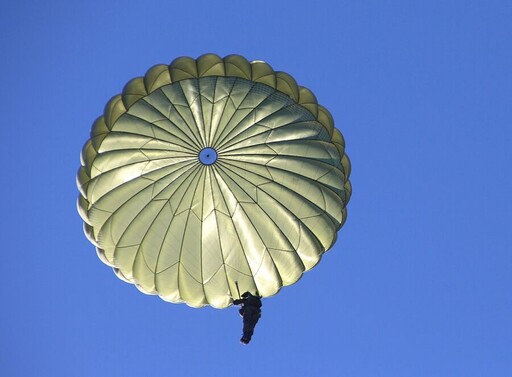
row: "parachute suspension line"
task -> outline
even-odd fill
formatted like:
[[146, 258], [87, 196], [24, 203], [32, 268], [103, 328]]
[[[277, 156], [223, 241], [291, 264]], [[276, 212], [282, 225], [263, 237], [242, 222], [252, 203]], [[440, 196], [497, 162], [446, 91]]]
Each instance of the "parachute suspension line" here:
[[241, 299], [240, 290], [239, 291], [238, 281], [235, 281], [235, 284], [236, 286], [239, 299]]

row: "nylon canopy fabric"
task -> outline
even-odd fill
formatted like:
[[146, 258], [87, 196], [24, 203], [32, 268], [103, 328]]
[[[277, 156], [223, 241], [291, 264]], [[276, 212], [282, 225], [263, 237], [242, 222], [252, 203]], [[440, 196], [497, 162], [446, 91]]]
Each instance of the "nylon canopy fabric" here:
[[95, 246], [102, 261], [111, 266], [120, 278], [135, 285], [144, 293], [157, 294], [164, 300], [176, 303], [184, 302], [193, 307], [209, 305], [220, 308], [228, 307], [237, 295], [236, 281], [242, 291], [258, 291], [264, 298], [276, 294], [282, 287], [295, 283], [304, 272], [314, 267], [335, 241], [337, 232], [346, 220], [346, 207], [351, 193], [349, 160], [344, 151], [344, 138], [335, 127], [330, 113], [317, 103], [314, 95], [284, 72], [276, 72], [266, 63], [259, 61], [249, 62], [241, 56], [231, 55], [223, 59], [212, 53], [195, 59], [184, 57], [176, 59], [169, 65], [158, 65], [150, 69], [145, 76], [129, 81], [122, 94], [110, 99], [103, 114], [93, 125], [90, 138], [83, 148], [77, 182], [80, 191], [78, 207], [87, 237]]

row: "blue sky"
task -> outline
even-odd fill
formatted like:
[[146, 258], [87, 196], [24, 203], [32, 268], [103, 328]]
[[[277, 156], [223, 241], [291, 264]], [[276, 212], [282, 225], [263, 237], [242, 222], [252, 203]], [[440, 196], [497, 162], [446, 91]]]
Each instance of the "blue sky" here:
[[[512, 376], [512, 265], [510, 221], [512, 213], [512, 150], [512, 3], [505, 1], [265, 1], [253, 2], [217, 1], [87, 1], [6, 1], [0, 14], [1, 137], [1, 249], [0, 376], [162, 376], [291, 376]], [[79, 153], [93, 123], [110, 97], [120, 92], [126, 82], [158, 63], [167, 63], [181, 55], [196, 57], [209, 51], [223, 56], [234, 53], [269, 62], [275, 70], [285, 70], [316, 94], [319, 102], [328, 108], [345, 137], [352, 164], [353, 195], [349, 207], [349, 217], [335, 247], [295, 285], [264, 301], [263, 315], [249, 347], [239, 345], [241, 322], [236, 310], [194, 309], [164, 302], [120, 281], [96, 256], [93, 246], [86, 240], [76, 208], [75, 175], [80, 163]]]

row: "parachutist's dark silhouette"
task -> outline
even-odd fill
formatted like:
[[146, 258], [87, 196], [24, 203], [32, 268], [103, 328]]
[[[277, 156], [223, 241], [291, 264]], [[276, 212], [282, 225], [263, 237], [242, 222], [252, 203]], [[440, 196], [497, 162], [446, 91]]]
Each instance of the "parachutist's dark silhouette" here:
[[233, 304], [237, 305], [241, 305], [241, 309], [238, 311], [243, 318], [243, 335], [240, 341], [243, 344], [248, 344], [251, 339], [256, 325], [258, 321], [261, 316], [261, 305], [262, 307], [261, 298], [258, 296], [253, 295], [249, 292], [245, 292], [242, 296], [242, 298], [233, 301]]

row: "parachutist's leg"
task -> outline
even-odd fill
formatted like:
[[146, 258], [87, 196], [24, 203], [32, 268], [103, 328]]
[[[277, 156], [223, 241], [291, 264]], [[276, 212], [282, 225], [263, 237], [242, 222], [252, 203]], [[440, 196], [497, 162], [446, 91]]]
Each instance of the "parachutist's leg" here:
[[247, 344], [249, 343], [252, 338], [253, 332], [254, 334], [254, 329], [259, 319], [259, 313], [256, 313], [252, 312], [247, 314], [244, 318], [243, 336], [241, 340], [242, 343]]
[[250, 341], [252, 337], [253, 333], [253, 329], [245, 318], [244, 317], [243, 335], [241, 339], [241, 342], [244, 344], [248, 344]]

